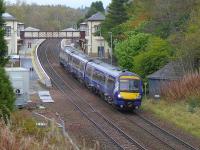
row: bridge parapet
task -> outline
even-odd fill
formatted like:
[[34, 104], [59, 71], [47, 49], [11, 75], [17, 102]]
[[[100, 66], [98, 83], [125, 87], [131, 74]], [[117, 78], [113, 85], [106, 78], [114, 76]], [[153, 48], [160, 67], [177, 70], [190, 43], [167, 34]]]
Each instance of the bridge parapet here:
[[85, 39], [85, 31], [20, 31], [20, 38], [23, 39], [80, 39], [78, 40], [83, 39], [81, 40]]

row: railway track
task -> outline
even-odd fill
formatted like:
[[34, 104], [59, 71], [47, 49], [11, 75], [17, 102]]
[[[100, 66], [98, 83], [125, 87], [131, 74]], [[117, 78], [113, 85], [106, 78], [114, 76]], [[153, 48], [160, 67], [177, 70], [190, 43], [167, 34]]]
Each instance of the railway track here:
[[[137, 113], [136, 112], [137, 117], [145, 122], [149, 125], [151, 125], [151, 127], [156, 128], [156, 129], [161, 131], [161, 132], [167, 136], [172, 139], [172, 141], [178, 142], [180, 147], [181, 144], [181, 149], [185, 149], [186, 148], [192, 150], [197, 150], [197, 148], [196, 148], [190, 144], [184, 141], [178, 137], [164, 129], [160, 127], [156, 124], [143, 116], [141, 114]], [[173, 145], [170, 143], [166, 144], [168, 145]], [[155, 135], [154, 135], [155, 137], [157, 136]], [[167, 143], [167, 142], [168, 141], [164, 142]], [[171, 147], [173, 146], [169, 146]]]
[[85, 117], [89, 120], [102, 132], [110, 139], [111, 139], [116, 146], [120, 149], [139, 149], [143, 150], [147, 149], [140, 144], [136, 141], [136, 140], [132, 138], [124, 132], [112, 122], [110, 121], [105, 117], [94, 109], [90, 104], [86, 103], [84, 99], [74, 90], [70, 87], [54, 69], [51, 64], [48, 57], [47, 51], [48, 49], [46, 44], [43, 48], [42, 46], [38, 52], [39, 59], [41, 63], [41, 64], [45, 64], [43, 66], [45, 70], [51, 79], [53, 83], [62, 93], [70, 98], [71, 103], [73, 103]]
[[179, 149], [193, 150], [197, 150], [197, 148], [196, 148], [188, 143], [187, 143], [178, 137], [164, 129], [163, 129], [157, 125], [153, 122], [146, 118], [140, 114], [136, 112], [134, 118], [131, 114], [131, 116], [126, 116], [127, 120], [134, 124], [140, 128], [144, 130], [151, 135], [167, 146], [170, 149], [175, 149], [173, 150]]
[[[98, 112], [85, 100], [86, 96], [80, 96], [82, 92], [80, 91], [82, 91], [81, 87], [73, 84], [74, 81], [68, 82], [66, 82], [60, 74], [58, 74], [56, 70], [52, 67], [46, 67], [45, 69], [45, 65], [44, 66], [44, 68], [50, 76], [52, 80], [59, 90], [62, 91], [65, 95], [68, 90], [72, 92], [70, 96], [70, 97], [72, 101], [71, 101], [80, 111], [86, 117], [100, 130], [109, 138], [120, 148], [118, 149], [146, 149], [143, 145], [138, 143], [135, 139], [131, 138], [132, 136], [128, 135], [123, 131], [114, 123], [107, 118], [102, 114]], [[194, 150], [198, 148], [195, 148], [191, 145], [183, 141], [179, 138], [172, 134], [162, 129], [158, 126], [156, 125], [152, 122], [143, 117], [139, 114], [137, 114], [133, 116], [123, 116], [123, 117], [127, 118], [128, 121], [135, 126], [137, 126], [139, 130], [144, 133], [149, 135], [157, 141], [161, 143], [165, 148], [166, 149], [187, 149]], [[51, 58], [51, 62], [54, 58], [54, 61], [58, 62], [58, 57], [56, 57], [56, 55], [58, 56], [58, 51], [55, 50], [48, 53], [47, 52], [47, 45], [44, 45], [45, 52], [46, 53], [38, 56], [41, 56], [46, 57], [46, 63], [44, 58], [41, 58], [42, 64], [46, 64], [52, 64], [49, 59]], [[59, 51], [59, 42], [57, 42], [56, 47], [54, 43], [54, 45]]]

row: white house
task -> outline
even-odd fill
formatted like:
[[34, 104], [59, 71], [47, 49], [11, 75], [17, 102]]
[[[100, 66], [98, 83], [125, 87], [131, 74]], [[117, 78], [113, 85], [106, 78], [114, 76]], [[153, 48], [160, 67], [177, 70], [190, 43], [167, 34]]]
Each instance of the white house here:
[[[105, 20], [105, 16], [100, 12], [97, 13], [93, 15], [89, 18], [88, 18], [86, 22], [80, 24], [80, 30], [82, 31], [86, 31], [86, 39], [85, 52], [90, 56], [94, 57], [107, 58], [109, 55], [109, 48], [108, 44], [101, 35], [101, 28], [100, 26], [102, 22], [103, 21]], [[95, 34], [98, 30], [99, 34], [100, 35], [95, 35]]]
[[[17, 19], [10, 14], [8, 13], [4, 13], [2, 16], [5, 21], [5, 40], [7, 41], [8, 51], [8, 55], [18, 54], [18, 41], [20, 41], [20, 31], [24, 29], [24, 24], [17, 21]], [[19, 43], [20, 45], [20, 42]]]
[[8, 13], [4, 13], [3, 16], [4, 21], [5, 19], [5, 40], [7, 41], [8, 51], [8, 55], [13, 54], [17, 54], [17, 25], [18, 23], [15, 17], [14, 17]]

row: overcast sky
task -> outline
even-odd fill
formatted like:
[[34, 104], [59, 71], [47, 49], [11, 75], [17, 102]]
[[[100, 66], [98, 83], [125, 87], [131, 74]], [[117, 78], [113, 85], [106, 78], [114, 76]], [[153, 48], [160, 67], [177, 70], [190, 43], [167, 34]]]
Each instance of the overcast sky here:
[[[40, 5], [48, 4], [51, 5], [55, 5], [59, 4], [64, 5], [75, 8], [78, 8], [84, 6], [82, 7], [89, 6], [90, 6], [92, 2], [94, 2], [98, 0], [22, 0], [30, 4], [32, 3], [36, 3]], [[108, 6], [108, 4], [112, 1], [110, 0], [102, 0], [102, 1], [104, 5], [104, 7]], [[16, 3], [17, 0], [4, 0], [7, 2]]]

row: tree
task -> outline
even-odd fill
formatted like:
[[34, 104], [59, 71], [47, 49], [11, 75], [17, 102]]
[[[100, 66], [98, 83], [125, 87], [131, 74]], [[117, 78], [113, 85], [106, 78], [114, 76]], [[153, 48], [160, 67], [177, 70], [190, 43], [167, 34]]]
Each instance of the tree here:
[[132, 69], [134, 65], [133, 57], [137, 55], [142, 51], [145, 50], [146, 44], [147, 46], [148, 39], [150, 35], [149, 34], [141, 33], [133, 33], [129, 38], [123, 41], [117, 43], [115, 47], [115, 55], [117, 59], [119, 65], [123, 68], [130, 70], [132, 70]]
[[112, 2], [109, 7], [108, 10], [108, 14], [106, 15], [106, 19], [104, 23], [102, 24], [106, 27], [105, 28], [109, 29], [113, 28], [113, 27], [118, 25], [124, 22], [128, 19], [128, 17], [125, 7], [125, 2], [127, 1], [123, 0], [112, 0]]
[[79, 19], [84, 17], [85, 14], [87, 9], [75, 9], [61, 5], [52, 6], [48, 5], [42, 5], [42, 6], [35, 4], [31, 4], [31, 5], [24, 2], [14, 4], [10, 4], [6, 6], [6, 11], [13, 15], [21, 22], [25, 23], [27, 25], [25, 26], [30, 26], [41, 29], [42, 30], [62, 30], [69, 27], [73, 26]]
[[168, 36], [174, 33], [185, 30], [186, 25], [189, 18], [190, 13], [193, 8], [194, 7], [197, 0], [149, 0], [151, 6], [149, 10], [149, 14], [151, 14], [151, 19], [145, 29], [146, 29], [145, 32], [148, 32], [157, 36], [159, 36], [163, 38], [168, 38]]
[[102, 1], [95, 1], [97, 2], [92, 2], [92, 3], [84, 17], [79, 19], [77, 22], [77, 25], [79, 28], [80, 24], [80, 23], [84, 22], [86, 19], [90, 17], [94, 14], [98, 12], [100, 12], [104, 14], [105, 10], [103, 6], [103, 5]]
[[137, 32], [136, 31], [134, 32], [130, 32], [126, 35], [128, 39], [121, 41], [116, 44], [115, 51], [115, 55], [117, 59], [118, 63], [121, 67], [137, 73], [143, 77], [143, 78], [159, 69], [166, 64], [169, 60], [170, 56], [174, 55], [173, 54], [172, 48], [169, 43], [165, 40], [150, 34]]
[[2, 17], [3, 14], [5, 10], [4, 7], [4, 1], [2, 0], [0, 0], [0, 67], [2, 67], [7, 63], [8, 59], [6, 58], [7, 52], [7, 47], [6, 42], [4, 38], [4, 32], [5, 34], [4, 27], [4, 21]]
[[[108, 42], [109, 40], [108, 32], [113, 31], [111, 30], [117, 31], [114, 29], [118, 27], [117, 26], [125, 22], [128, 18], [128, 16], [126, 10], [126, 5], [125, 5], [127, 1], [128, 0], [112, 0], [112, 1], [109, 7], [108, 8], [108, 13], [107, 13], [105, 21], [102, 24], [102, 32], [104, 37]], [[120, 32], [117, 32], [117, 34], [120, 34]], [[114, 37], [116, 36], [114, 33]]]
[[200, 20], [200, 1], [199, 3], [193, 10], [190, 15], [190, 19], [188, 23], [188, 27], [187, 30], [184, 34], [179, 43], [176, 43], [176, 45], [178, 45], [177, 57], [181, 62], [184, 67], [185, 72], [186, 71], [196, 71], [194, 70], [200, 71]]
[[138, 55], [134, 56], [132, 61], [134, 62], [132, 69], [132, 71], [137, 73], [143, 78], [144, 78], [148, 75], [149, 75], [158, 70], [162, 67], [167, 63], [168, 63], [169, 59], [173, 52], [171, 47], [169, 43], [165, 40], [162, 39], [158, 37], [151, 36], [148, 40], [148, 42], [146, 46], [144, 51], [140, 52]]
[[104, 9], [102, 1], [95, 1], [97, 2], [92, 2], [92, 3], [88, 11], [85, 16], [85, 18], [89, 18], [90, 17], [94, 14], [98, 12], [100, 12], [104, 13], [105, 11], [105, 9]]
[[2, 118], [2, 116], [5, 121], [7, 120], [5, 119], [9, 119], [10, 115], [10, 112], [13, 110], [14, 106], [15, 98], [13, 90], [10, 82], [6, 74], [4, 69], [1, 66], [0, 69], [0, 118]]
[[3, 118], [6, 122], [8, 117], [9, 119], [10, 115], [10, 112], [13, 110], [14, 104], [15, 99], [12, 87], [11, 86], [10, 82], [7, 76], [6, 75], [5, 71], [3, 68], [6, 63], [8, 59], [6, 57], [7, 52], [7, 48], [6, 43], [4, 39], [4, 21], [2, 17], [2, 15], [4, 12], [4, 1], [2, 0], [0, 0], [0, 118]]

